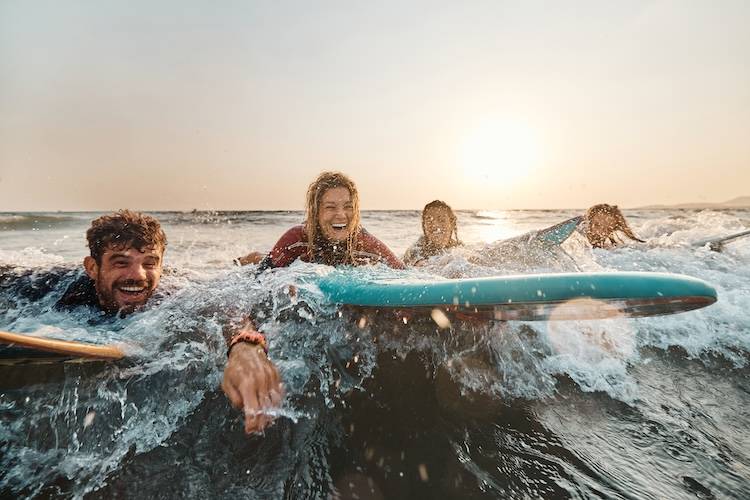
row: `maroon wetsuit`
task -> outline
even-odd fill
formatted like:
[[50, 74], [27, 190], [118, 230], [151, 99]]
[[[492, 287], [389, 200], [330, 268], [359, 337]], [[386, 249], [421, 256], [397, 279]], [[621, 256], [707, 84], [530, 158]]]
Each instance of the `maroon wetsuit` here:
[[[307, 262], [312, 262], [328, 264], [335, 263], [341, 260], [337, 255], [342, 256], [345, 249], [345, 244], [336, 244], [326, 241], [322, 241], [318, 243], [311, 259], [309, 253], [309, 245], [303, 225], [298, 225], [288, 230], [278, 241], [259, 265], [260, 269], [283, 267], [288, 266], [297, 259]], [[371, 264], [382, 262], [391, 267], [401, 269], [405, 267], [402, 261], [392, 253], [386, 245], [362, 228], [356, 239], [353, 252], [354, 265]]]

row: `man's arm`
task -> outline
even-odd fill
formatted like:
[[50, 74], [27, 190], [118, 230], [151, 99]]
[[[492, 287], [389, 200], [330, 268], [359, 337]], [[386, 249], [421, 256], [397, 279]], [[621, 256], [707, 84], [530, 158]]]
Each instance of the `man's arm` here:
[[267, 356], [263, 345], [256, 340], [264, 337], [257, 331], [252, 321], [248, 319], [232, 337], [230, 341], [228, 362], [224, 372], [222, 388], [234, 407], [242, 409], [245, 416], [245, 432], [249, 434], [262, 431], [273, 421], [273, 417], [265, 413], [270, 409], [280, 407], [283, 397], [284, 391], [277, 368]]

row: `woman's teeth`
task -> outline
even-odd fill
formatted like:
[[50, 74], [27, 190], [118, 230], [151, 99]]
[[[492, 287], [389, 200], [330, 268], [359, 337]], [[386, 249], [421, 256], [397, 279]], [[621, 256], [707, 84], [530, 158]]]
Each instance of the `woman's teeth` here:
[[348, 224], [332, 224], [333, 229], [338, 230], [345, 229], [347, 225]]

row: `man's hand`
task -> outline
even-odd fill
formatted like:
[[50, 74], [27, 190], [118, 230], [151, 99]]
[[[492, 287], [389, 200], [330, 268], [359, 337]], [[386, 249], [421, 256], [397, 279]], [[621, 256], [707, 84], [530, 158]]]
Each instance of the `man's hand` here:
[[260, 346], [248, 343], [238, 343], [232, 348], [224, 374], [222, 388], [234, 407], [243, 409], [245, 416], [245, 432], [249, 434], [262, 431], [273, 421], [273, 417], [264, 413], [270, 409], [280, 407], [283, 397], [283, 388], [277, 368], [267, 357]]

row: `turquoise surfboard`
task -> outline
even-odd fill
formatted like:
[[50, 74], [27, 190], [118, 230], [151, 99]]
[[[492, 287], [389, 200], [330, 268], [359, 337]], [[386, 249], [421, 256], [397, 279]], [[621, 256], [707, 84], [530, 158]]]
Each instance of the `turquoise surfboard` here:
[[560, 245], [568, 239], [583, 220], [583, 216], [577, 216], [542, 230], [532, 233], [532, 239], [552, 245]]
[[583, 220], [583, 216], [578, 216], [566, 220], [544, 229], [531, 231], [526, 233], [503, 240], [494, 242], [492, 245], [518, 244], [540, 246], [545, 247], [560, 245], [568, 239]]
[[596, 319], [615, 317], [636, 317], [672, 314], [708, 306], [717, 300], [716, 290], [702, 280], [677, 274], [632, 272], [536, 274], [463, 279], [416, 280], [407, 278], [391, 278], [351, 269], [338, 269], [319, 279], [318, 286], [328, 299], [338, 304], [379, 309], [430, 309], [439, 308], [447, 312], [459, 312], [493, 319], [531, 321], [537, 320]]

